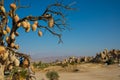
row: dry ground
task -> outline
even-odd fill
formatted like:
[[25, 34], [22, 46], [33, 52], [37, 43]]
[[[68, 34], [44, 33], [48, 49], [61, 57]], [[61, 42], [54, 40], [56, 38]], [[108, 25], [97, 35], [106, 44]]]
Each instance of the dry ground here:
[[[57, 66], [53, 66], [48, 68], [43, 71], [40, 71], [36, 72], [36, 74], [37, 80], [43, 80], [41, 79], [48, 80], [45, 75], [45, 73], [49, 70], [54, 70], [58, 71], [60, 77], [59, 80], [120, 80], [120, 66], [119, 68], [117, 64], [107, 66], [100, 64], [96, 64], [86, 63], [88, 64], [83, 64], [77, 65], [77, 68], [80, 70], [77, 72], [70, 72], [70, 69], [74, 68], [70, 66], [69, 67], [64, 69], [60, 67]], [[76, 67], [75, 65], [74, 67]]]

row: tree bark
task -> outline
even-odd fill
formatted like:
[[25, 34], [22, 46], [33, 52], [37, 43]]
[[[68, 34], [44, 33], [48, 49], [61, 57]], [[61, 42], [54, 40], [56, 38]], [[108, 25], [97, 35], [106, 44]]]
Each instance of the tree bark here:
[[5, 65], [0, 64], [0, 80], [4, 80], [4, 71]]

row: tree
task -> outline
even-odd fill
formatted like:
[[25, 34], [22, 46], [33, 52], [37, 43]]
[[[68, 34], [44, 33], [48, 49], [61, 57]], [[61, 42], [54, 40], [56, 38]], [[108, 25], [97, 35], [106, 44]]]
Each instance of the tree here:
[[[25, 18], [20, 18], [18, 14], [15, 12], [21, 8], [25, 8], [29, 6], [24, 6], [20, 5], [20, 0], [16, 0], [12, 3], [10, 4], [10, 8], [9, 12], [6, 12], [4, 5], [4, 0], [1, 0], [0, 9], [0, 15], [1, 19], [0, 24], [0, 44], [14, 49], [18, 49], [19, 47], [19, 46], [15, 44], [16, 37], [20, 36], [18, 35], [20, 34], [16, 31], [21, 27], [24, 27], [22, 28], [26, 31], [24, 32], [29, 32], [32, 27], [33, 32], [37, 31], [36, 30], [36, 29], [40, 29], [38, 31], [38, 35], [41, 36], [42, 36], [42, 31], [40, 30], [44, 29], [51, 33], [52, 34], [58, 37], [59, 39], [59, 43], [62, 42], [61, 38], [61, 34], [57, 32], [58, 31], [53, 29], [60, 29], [58, 30], [62, 31], [66, 29], [65, 17], [61, 10], [62, 9], [72, 10], [73, 8], [70, 7], [70, 5], [64, 5], [58, 2], [57, 2], [53, 4], [48, 5], [48, 6], [45, 10], [42, 15], [34, 16], [30, 15], [23, 17]], [[11, 30], [8, 24], [9, 22], [9, 18], [8, 18], [9, 16], [12, 20], [11, 27], [12, 25]], [[48, 26], [43, 26], [45, 25], [40, 24], [40, 21], [45, 21]], [[53, 9], [56, 8], [57, 8], [57, 10]]]
[[[64, 14], [62, 10], [72, 10], [75, 8], [71, 8], [71, 4], [66, 5], [62, 4], [62, 0], [61, 2], [56, 0], [56, 2], [52, 4], [49, 4], [41, 15], [34, 16], [30, 15], [26, 16], [22, 18], [21, 19], [17, 13], [17, 9], [18, 10], [21, 8], [28, 8], [31, 6], [23, 6], [21, 5], [21, 1], [19, 0], [14, 0], [12, 1], [14, 2], [9, 4], [10, 9], [7, 13], [5, 6], [4, 5], [6, 0], [0, 0], [0, 46], [4, 46], [6, 49], [6, 47], [12, 49], [10, 50], [14, 50], [19, 49], [19, 45], [17, 44], [16, 43], [16, 37], [18, 37], [20, 33], [18, 33], [18, 29], [24, 29], [23, 32], [24, 30], [27, 34], [32, 28], [33, 33], [34, 32], [38, 31], [38, 35], [41, 36], [43, 35], [42, 30], [44, 29], [49, 32], [53, 35], [57, 36], [59, 39], [59, 43], [62, 42], [61, 38], [61, 34], [58, 32], [56, 31], [62, 31], [67, 29], [66, 25], [66, 21], [64, 20], [66, 20]], [[47, 26], [46, 26], [42, 24], [39, 23], [42, 21], [46, 22]], [[0, 61], [0, 64], [5, 66], [5, 64], [2, 64]], [[10, 20], [12, 21], [11, 23], [8, 21]], [[1, 53], [0, 51], [0, 55], [1, 57]], [[11, 53], [7, 54], [10, 55], [10, 54]], [[10, 23], [11, 25], [9, 25]], [[12, 27], [9, 27], [10, 26]], [[2, 58], [1, 59], [2, 61]], [[4, 69], [3, 70], [4, 72]]]

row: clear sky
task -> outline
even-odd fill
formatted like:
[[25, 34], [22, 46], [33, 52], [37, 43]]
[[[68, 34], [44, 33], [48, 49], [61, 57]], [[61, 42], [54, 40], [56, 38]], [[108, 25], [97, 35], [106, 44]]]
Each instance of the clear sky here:
[[[33, 56], [39, 57], [52, 56], [58, 56], [75, 55], [82, 56], [91, 55], [95, 55], [96, 53], [101, 51], [105, 49], [106, 48], [108, 48], [108, 50], [115, 48], [116, 49], [120, 49], [120, 0], [63, 0], [65, 4], [66, 3], [76, 2], [76, 4], [72, 7], [75, 7], [79, 10], [75, 11], [68, 11], [67, 18], [67, 19], [69, 26], [73, 29], [70, 31], [64, 31], [63, 34], [62, 39], [64, 43], [62, 44], [57, 44], [58, 40], [58, 38], [53, 36], [53, 35], [46, 33], [45, 33], [43, 37], [39, 37], [37, 36], [37, 32], [32, 32], [25, 34], [23, 29], [21, 29], [18, 31], [22, 34], [19, 35], [21, 36], [17, 38], [17, 42], [20, 46], [20, 52], [28, 53]], [[31, 3], [31, 7], [27, 9], [22, 9], [18, 10], [18, 15], [20, 15], [20, 17], [26, 16], [30, 14], [34, 15], [38, 15], [42, 14], [42, 13], [48, 4], [52, 3], [55, 1], [53, 0], [21, 0], [23, 1], [22, 3], [23, 5], [29, 3]]]

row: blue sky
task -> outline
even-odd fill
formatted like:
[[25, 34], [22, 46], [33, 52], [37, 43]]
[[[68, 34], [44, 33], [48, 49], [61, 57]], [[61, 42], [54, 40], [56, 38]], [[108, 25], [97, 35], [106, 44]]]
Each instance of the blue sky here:
[[[46, 33], [45, 33], [43, 37], [39, 37], [37, 36], [37, 32], [32, 32], [25, 34], [24, 30], [23, 29], [19, 29], [19, 32], [21, 32], [20, 37], [17, 38], [17, 43], [20, 44], [20, 52], [28, 53], [33, 56], [39, 57], [52, 56], [64, 56], [71, 55], [80, 56], [95, 55], [96, 53], [101, 51], [105, 49], [106, 48], [108, 48], [108, 50], [115, 48], [116, 49], [120, 49], [120, 4], [120, 0], [63, 0], [65, 4], [67, 3], [76, 2], [76, 4], [72, 7], [75, 7], [79, 10], [75, 11], [68, 11], [67, 18], [68, 23], [72, 30], [70, 31], [67, 30], [63, 32], [63, 34], [62, 39], [64, 43], [62, 44], [57, 44], [58, 40], [58, 38], [53, 36], [53, 35]], [[26, 2], [22, 3], [24, 5], [28, 3], [31, 3], [31, 7], [27, 9], [20, 9], [17, 11], [21, 18], [22, 17], [26, 16], [30, 14], [34, 15], [32, 16], [42, 14], [42, 12], [49, 3], [53, 3], [55, 1], [53, 0], [40, 0], [37, 2], [36, 2], [33, 0], [26, 0]], [[23, 1], [25, 0], [21, 0]]]

